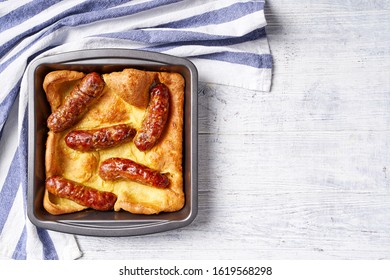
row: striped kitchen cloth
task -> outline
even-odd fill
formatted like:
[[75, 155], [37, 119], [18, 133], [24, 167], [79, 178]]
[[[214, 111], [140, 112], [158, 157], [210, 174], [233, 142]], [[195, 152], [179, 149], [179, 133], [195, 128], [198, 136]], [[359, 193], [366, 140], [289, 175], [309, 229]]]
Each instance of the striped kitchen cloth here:
[[153, 51], [188, 58], [198, 67], [200, 82], [215, 83], [245, 88], [258, 91], [270, 91], [272, 61], [265, 31], [264, 0], [213, 0], [138, 0], [134, 1], [116, 0], [101, 1], [89, 0], [78, 1], [40, 0], [14, 0], [0, 2], [0, 80], [2, 84], [0, 91], [0, 258], [11, 259], [78, 259], [82, 254], [73, 235], [45, 230], [32, 225], [26, 216], [28, 119], [27, 112], [27, 85], [26, 72], [31, 61], [38, 57], [64, 52], [83, 49], [114, 48], [122, 48]]

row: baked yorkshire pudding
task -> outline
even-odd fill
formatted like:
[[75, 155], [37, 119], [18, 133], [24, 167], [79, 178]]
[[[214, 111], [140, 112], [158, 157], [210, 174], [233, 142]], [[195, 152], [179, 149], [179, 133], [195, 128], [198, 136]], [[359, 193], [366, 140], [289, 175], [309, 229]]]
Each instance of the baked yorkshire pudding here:
[[184, 206], [182, 164], [184, 80], [180, 74], [175, 73], [143, 71], [135, 69], [124, 69], [123, 71], [101, 74], [93, 72], [87, 73], [65, 70], [54, 71], [47, 74], [42, 84], [52, 111], [46, 123], [49, 129], [46, 146], [45, 167], [46, 173], [45, 192], [43, 206], [50, 214], [57, 215], [91, 209], [99, 211], [118, 211], [122, 210], [137, 214], [153, 214], [178, 211]]

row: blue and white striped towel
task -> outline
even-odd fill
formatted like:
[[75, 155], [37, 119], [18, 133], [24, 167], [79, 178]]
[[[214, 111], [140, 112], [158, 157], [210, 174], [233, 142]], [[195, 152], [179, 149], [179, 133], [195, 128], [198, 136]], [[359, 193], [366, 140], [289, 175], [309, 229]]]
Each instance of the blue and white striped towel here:
[[188, 58], [198, 67], [200, 82], [223, 84], [261, 91], [270, 91], [272, 62], [265, 31], [264, 0], [183, 0], [138, 0], [134, 1], [120, 0], [97, 1], [91, 0], [64, 1], [54, 0], [13, 0], [0, 3], [0, 80], [2, 84], [0, 91], [0, 258], [17, 259], [76, 259], [82, 255], [73, 235], [44, 230], [33, 226], [26, 216], [27, 170], [27, 89], [26, 70], [33, 59], [51, 54], [82, 49], [111, 48], [124, 48], [154, 51]]

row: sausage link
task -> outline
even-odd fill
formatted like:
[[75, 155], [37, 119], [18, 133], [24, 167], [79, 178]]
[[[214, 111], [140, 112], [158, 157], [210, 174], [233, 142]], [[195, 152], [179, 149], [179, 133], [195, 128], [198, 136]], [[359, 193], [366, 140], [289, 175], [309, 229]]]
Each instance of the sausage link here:
[[137, 182], [142, 184], [147, 185], [153, 186], [159, 188], [165, 188], [169, 186], [169, 180], [167, 176], [159, 172], [148, 167], [135, 162], [129, 159], [123, 158], [110, 158], [104, 161], [103, 161], [100, 167], [99, 172], [100, 177], [105, 180], [111, 180], [126, 179]]
[[60, 197], [69, 199], [74, 201], [81, 205], [89, 207], [94, 209], [103, 211], [112, 210], [117, 199], [117, 197], [114, 193], [103, 191], [98, 190], [75, 182], [64, 178], [60, 176], [52, 176], [47, 179], [45, 186], [48, 191], [49, 192]]
[[84, 152], [93, 151], [104, 149], [116, 146], [120, 144], [125, 143], [131, 141], [136, 133], [136, 130], [130, 126], [125, 124], [120, 124], [112, 126], [98, 129], [90, 130], [75, 130], [68, 133], [65, 138], [65, 141], [68, 147], [72, 148], [72, 149]]
[[90, 73], [83, 78], [79, 84], [74, 87], [69, 96], [65, 98], [65, 102], [55, 111], [50, 115], [47, 121], [47, 126], [54, 132], [61, 132], [77, 123], [87, 111], [89, 106], [91, 106], [103, 93], [105, 83], [101, 76], [97, 73], [93, 72], [94, 73]]
[[144, 151], [151, 149], [156, 143], [160, 137], [162, 133], [168, 117], [169, 105], [169, 91], [167, 87], [163, 84], [159, 83], [152, 88], [150, 95], [150, 101], [144, 118], [140, 129], [134, 139], [134, 143], [139, 150]]

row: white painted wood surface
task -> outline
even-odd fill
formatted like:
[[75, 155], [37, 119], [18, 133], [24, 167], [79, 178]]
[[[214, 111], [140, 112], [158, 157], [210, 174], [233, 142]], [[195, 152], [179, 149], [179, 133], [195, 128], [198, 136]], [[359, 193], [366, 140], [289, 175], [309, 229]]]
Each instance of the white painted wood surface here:
[[331, 259], [390, 259], [390, 1], [269, 0], [266, 5], [267, 32], [274, 60], [273, 87], [270, 93], [257, 92], [206, 84], [200, 84], [199, 101], [199, 212], [195, 221], [187, 227], [178, 230], [143, 236], [117, 238], [77, 237], [84, 259]]

